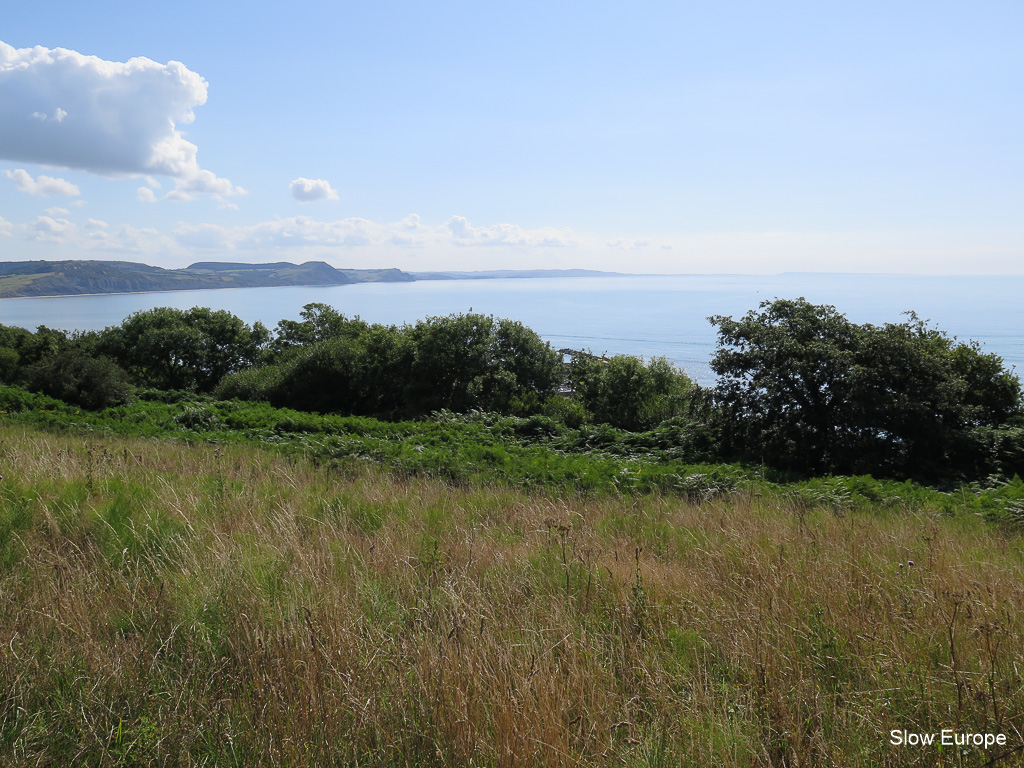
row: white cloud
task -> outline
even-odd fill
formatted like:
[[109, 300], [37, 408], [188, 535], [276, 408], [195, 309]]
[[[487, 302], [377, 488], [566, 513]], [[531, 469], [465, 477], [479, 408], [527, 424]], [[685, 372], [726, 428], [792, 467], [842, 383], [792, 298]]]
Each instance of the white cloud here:
[[301, 203], [307, 203], [322, 200], [339, 200], [338, 194], [328, 181], [321, 179], [309, 179], [300, 177], [292, 181], [289, 186], [292, 196]]
[[139, 187], [137, 190], [137, 198], [140, 202], [149, 203], [154, 203], [157, 199], [152, 189], [148, 187]]
[[454, 216], [445, 225], [424, 225], [417, 214], [411, 214], [398, 222], [382, 223], [355, 217], [332, 221], [325, 221], [303, 216], [278, 219], [247, 226], [227, 227], [210, 224], [179, 224], [174, 233], [179, 243], [187, 247], [244, 250], [282, 250], [320, 248], [344, 248], [387, 245], [407, 247], [484, 246], [559, 247], [579, 245], [579, 240], [570, 230], [550, 228], [526, 229], [517, 225], [501, 224], [485, 227], [473, 227], [464, 217]]
[[[13, 181], [19, 190], [31, 195], [55, 195], [78, 196], [80, 192], [78, 187], [64, 179], [41, 175], [35, 179], [24, 169], [17, 169], [13, 170], [4, 170], [4, 175]], [[4, 129], [0, 124], [0, 136]], [[0, 106], [0, 114], [2, 114], [2, 106]]]
[[33, 112], [31, 116], [39, 121], [44, 122], [48, 120], [52, 120], [56, 122], [62, 122], [67, 115], [66, 111], [58, 107], [53, 112], [51, 116], [40, 112]]
[[447, 226], [456, 243], [463, 245], [490, 245], [560, 247], [578, 244], [570, 229], [558, 229], [551, 227], [535, 229], [525, 229], [517, 225], [504, 223], [483, 227], [473, 227], [464, 216], [453, 216], [447, 221]]
[[[626, 238], [618, 238], [605, 243], [609, 247], [614, 248], [636, 250], [650, 246], [653, 241], [649, 238], [632, 239]], [[664, 249], [666, 246], [662, 246]]]
[[181, 223], [174, 231], [175, 238], [182, 246], [205, 249], [225, 249], [231, 247], [229, 240], [228, 230], [221, 226], [210, 224], [202, 224], [194, 225]]
[[6, 159], [80, 169], [103, 175], [157, 174], [174, 177], [184, 197], [202, 191], [219, 195], [244, 194], [244, 190], [198, 166], [196, 145], [186, 140], [178, 128], [194, 121], [194, 108], [207, 100], [207, 81], [178, 62], [159, 63], [140, 57], [117, 63], [62, 48], [50, 49], [39, 46], [20, 50], [0, 41], [0, 155]]
[[0, 236], [7, 237], [11, 236], [13, 233], [13, 225], [2, 217], [0, 217]]
[[77, 241], [75, 245], [86, 250], [138, 255], [156, 253], [166, 253], [168, 244], [165, 238], [161, 238], [156, 230], [148, 228], [139, 229], [125, 224], [112, 228], [107, 223], [90, 219], [86, 227], [90, 232], [85, 240]]
[[210, 194], [218, 198], [226, 196], [241, 195], [247, 194], [247, 190], [236, 186], [228, 180], [218, 177], [208, 170], [197, 170], [197, 172], [186, 177], [177, 180], [175, 189], [165, 195], [165, 199], [180, 201], [192, 201], [196, 194]]
[[53, 207], [44, 210], [44, 214], [53, 217], [61, 216], [65, 216], [69, 215], [69, 211], [67, 209], [58, 207]]
[[48, 242], [63, 242], [76, 233], [76, 226], [66, 219], [47, 216], [38, 216], [35, 222], [27, 226], [26, 236], [30, 239]]

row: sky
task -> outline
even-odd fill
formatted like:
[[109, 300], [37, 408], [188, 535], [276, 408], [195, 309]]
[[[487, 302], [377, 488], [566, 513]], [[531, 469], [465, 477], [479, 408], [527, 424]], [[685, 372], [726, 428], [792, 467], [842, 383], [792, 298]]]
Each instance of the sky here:
[[0, 261], [90, 259], [138, 261], [174, 269], [198, 261], [325, 261], [337, 267], [417, 270], [583, 268], [630, 272], [772, 274], [786, 271], [981, 274], [1024, 274], [1024, 5], [1019, 2], [865, 2], [729, 0], [722, 2], [394, 2], [179, 2], [168, 4], [36, 0], [9, 4], [0, 27]]

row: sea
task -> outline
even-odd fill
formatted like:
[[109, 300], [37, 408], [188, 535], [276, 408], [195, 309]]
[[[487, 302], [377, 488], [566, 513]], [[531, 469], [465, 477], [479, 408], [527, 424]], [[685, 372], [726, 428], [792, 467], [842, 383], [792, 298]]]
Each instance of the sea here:
[[909, 310], [960, 340], [974, 340], [1020, 373], [1024, 368], [1024, 276], [943, 276], [789, 273], [776, 275], [716, 275], [618, 276], [425, 281], [406, 283], [368, 283], [339, 286], [249, 288], [0, 300], [0, 323], [34, 330], [39, 325], [70, 331], [99, 330], [119, 323], [131, 313], [156, 307], [226, 309], [249, 323], [260, 321], [272, 329], [280, 319], [297, 319], [304, 305], [320, 301], [349, 316], [358, 316], [369, 322], [400, 325], [424, 318], [472, 311], [521, 321], [558, 349], [589, 350], [597, 354], [631, 354], [649, 358], [663, 355], [705, 386], [715, 381], [709, 363], [718, 342], [709, 315], [740, 316], [775, 298], [805, 298], [811, 302], [831, 305], [856, 323], [902, 322]]

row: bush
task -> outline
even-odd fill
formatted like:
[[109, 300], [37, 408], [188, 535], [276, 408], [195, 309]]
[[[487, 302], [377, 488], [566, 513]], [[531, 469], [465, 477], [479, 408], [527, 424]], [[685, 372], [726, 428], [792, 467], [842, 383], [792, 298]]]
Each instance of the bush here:
[[562, 395], [553, 395], [544, 401], [542, 413], [546, 416], [560, 421], [571, 429], [579, 429], [587, 420], [587, 411], [579, 401]]
[[282, 366], [268, 365], [260, 367], [248, 369], [223, 377], [213, 392], [214, 397], [222, 400], [233, 399], [269, 402], [273, 394], [279, 386], [283, 375]]
[[577, 355], [570, 364], [569, 381], [575, 397], [592, 416], [593, 420], [631, 431], [641, 431], [650, 429], [668, 418], [681, 415], [689, 410], [689, 401], [700, 389], [684, 372], [674, 367], [664, 357], [656, 357], [646, 364], [642, 358], [628, 355], [617, 355], [607, 359], [586, 355]]
[[75, 351], [67, 351], [46, 358], [26, 368], [24, 372], [25, 386], [29, 389], [90, 410], [99, 410], [125, 402], [131, 393], [131, 385], [127, 375], [117, 364], [106, 358], [92, 358]]

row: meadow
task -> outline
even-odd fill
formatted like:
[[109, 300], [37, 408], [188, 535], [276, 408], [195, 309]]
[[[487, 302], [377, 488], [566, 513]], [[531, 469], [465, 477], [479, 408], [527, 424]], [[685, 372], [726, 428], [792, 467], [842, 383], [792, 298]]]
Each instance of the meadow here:
[[[179, 435], [127, 435], [54, 405], [49, 412], [39, 403], [5, 416], [0, 435], [0, 756], [9, 765], [563, 766], [816, 766], [1007, 765], [1019, 762], [1024, 710], [1024, 551], [1013, 519], [987, 520], [976, 493], [895, 493], [874, 503], [837, 485], [783, 485], [743, 480], [694, 493], [668, 488], [576, 488], [559, 483], [514, 483], [487, 473], [457, 477], [354, 454], [337, 459], [252, 439], [218, 440], [169, 416], [164, 426]], [[1007, 735], [1007, 747], [892, 746], [890, 731], [937, 732], [943, 729]]]
[[[532, 330], [480, 314], [437, 317], [399, 328], [370, 325], [316, 304], [272, 332], [222, 312], [158, 309], [92, 335], [0, 328], [0, 764], [19, 766], [822, 766], [1006, 765], [1024, 761], [1024, 412], [1019, 381], [997, 358], [917, 321], [880, 327], [853, 325], [832, 309], [797, 300], [768, 303], [739, 321], [717, 317], [723, 347], [712, 362], [723, 378], [711, 392], [662, 359], [577, 354], [567, 366]], [[956, 745], [956, 734], [979, 734], [999, 743]]]

